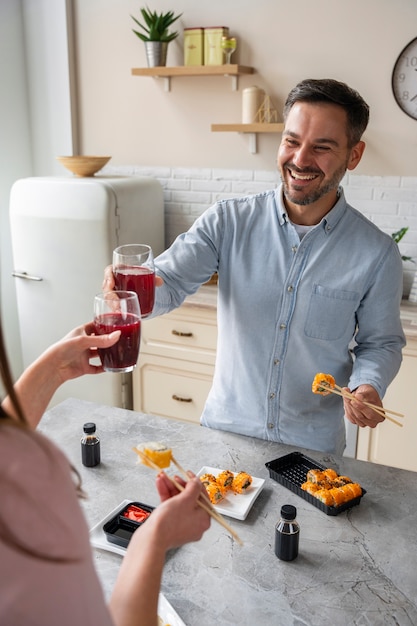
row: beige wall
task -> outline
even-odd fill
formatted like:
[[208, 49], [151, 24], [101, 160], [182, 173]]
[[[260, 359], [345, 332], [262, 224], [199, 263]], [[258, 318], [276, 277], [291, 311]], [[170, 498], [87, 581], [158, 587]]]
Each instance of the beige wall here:
[[[265, 89], [279, 111], [289, 90], [304, 77], [331, 77], [346, 81], [360, 91], [371, 107], [371, 121], [365, 138], [369, 146], [355, 174], [415, 176], [417, 159], [417, 122], [404, 114], [394, 101], [391, 90], [391, 75], [394, 62], [404, 46], [416, 36], [417, 4], [414, 0], [300, 0], [293, 2], [274, 0], [152, 0], [148, 3], [129, 0], [74, 0], [81, 149], [84, 153], [112, 155], [113, 165], [130, 164], [156, 166], [270, 169], [274, 167], [279, 135], [261, 135], [258, 139], [258, 154], [250, 155], [247, 135], [209, 132], [211, 123], [240, 122], [242, 89], [255, 84]], [[169, 46], [167, 65], [182, 65], [182, 28], [194, 26], [227, 25], [238, 40], [239, 49], [233, 61], [256, 68], [257, 74], [240, 78], [238, 91], [232, 91], [230, 79], [222, 77], [177, 78], [172, 81], [170, 93], [165, 92], [163, 80], [131, 76], [131, 67], [146, 67], [144, 47], [132, 32], [131, 13], [139, 18], [139, 8], [147, 4], [154, 10], [184, 12], [179, 25], [181, 36]]]

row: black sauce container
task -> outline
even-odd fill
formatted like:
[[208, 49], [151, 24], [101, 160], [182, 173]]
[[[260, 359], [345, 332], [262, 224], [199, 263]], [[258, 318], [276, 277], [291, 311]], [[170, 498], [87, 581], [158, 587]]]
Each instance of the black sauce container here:
[[81, 440], [81, 456], [83, 465], [87, 467], [93, 467], [100, 464], [100, 440], [96, 434], [96, 427], [95, 423], [89, 422], [84, 424], [83, 431], [84, 429], [84, 435]]
[[139, 502], [130, 502], [115, 514], [109, 521], [104, 524], [103, 529], [108, 542], [115, 544], [124, 548], [127, 548], [133, 534], [146, 520], [140, 522], [129, 519], [125, 517], [125, 513], [132, 505], [140, 508], [145, 512], [151, 514], [155, 507]]
[[296, 519], [297, 512], [295, 507], [291, 505], [283, 505], [281, 509], [281, 518], [276, 525], [275, 530], [275, 554], [280, 560], [291, 561], [295, 559], [298, 555], [300, 527]]

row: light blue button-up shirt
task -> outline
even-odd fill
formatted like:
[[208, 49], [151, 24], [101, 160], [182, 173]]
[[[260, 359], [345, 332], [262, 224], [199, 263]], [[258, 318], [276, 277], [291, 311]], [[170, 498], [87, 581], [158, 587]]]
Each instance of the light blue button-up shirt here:
[[316, 372], [332, 373], [338, 385], [354, 389], [361, 384], [371, 384], [382, 397], [400, 367], [402, 348], [405, 342], [399, 315], [402, 287], [402, 263], [397, 244], [346, 202], [341, 187], [337, 203], [327, 215], [300, 240], [295, 228], [289, 221], [280, 188], [248, 197], [220, 201], [210, 208], [156, 260], [157, 273], [164, 279], [164, 286], [158, 288], [153, 316], [165, 313], [180, 305], [186, 296], [193, 293], [217, 271], [218, 275], [218, 345], [214, 379], [201, 419], [203, 425], [246, 435], [327, 452], [341, 454], [345, 446], [345, 426], [342, 398], [334, 395], [324, 396], [313, 394], [311, 388]]

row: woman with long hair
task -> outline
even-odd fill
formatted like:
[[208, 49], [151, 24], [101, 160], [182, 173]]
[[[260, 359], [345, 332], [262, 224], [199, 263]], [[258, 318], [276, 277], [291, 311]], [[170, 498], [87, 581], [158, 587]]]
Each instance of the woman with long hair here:
[[101, 374], [103, 367], [89, 363], [98, 348], [110, 347], [119, 339], [120, 331], [98, 337], [93, 335], [92, 323], [79, 327], [47, 350], [13, 384], [0, 321], [0, 369], [1, 381], [7, 394], [0, 407], [0, 623], [9, 626], [112, 626], [155, 626], [157, 622], [157, 604], [166, 550], [200, 538], [210, 524], [210, 517], [196, 504], [203, 491], [202, 483], [192, 475], [187, 483], [181, 482], [186, 489], [179, 494], [164, 474], [158, 475], [156, 483], [162, 502], [143, 526], [134, 534], [122, 563], [110, 602], [107, 607], [93, 563], [88, 530], [78, 499], [82, 494], [79, 477], [60, 449], [35, 429], [56, 389], [65, 381], [87, 374]]

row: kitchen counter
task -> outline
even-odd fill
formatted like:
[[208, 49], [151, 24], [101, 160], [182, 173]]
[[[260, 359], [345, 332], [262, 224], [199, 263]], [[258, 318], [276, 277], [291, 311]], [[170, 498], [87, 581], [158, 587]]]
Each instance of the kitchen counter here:
[[[89, 499], [81, 502], [91, 528], [126, 498], [154, 505], [158, 502], [154, 471], [138, 463], [131, 447], [145, 441], [162, 441], [171, 447], [180, 464], [197, 472], [205, 465], [238, 471], [243, 470], [267, 481], [245, 521], [226, 518], [244, 542], [242, 547], [233, 541], [225, 529], [214, 521], [200, 542], [189, 544], [168, 554], [161, 591], [188, 626], [254, 626], [277, 626], [295, 624], [315, 626], [344, 626], [352, 624], [411, 626], [417, 624], [417, 592], [415, 570], [417, 551], [415, 532], [417, 525], [417, 485], [414, 472], [308, 451], [304, 453], [361, 483], [367, 492], [359, 505], [336, 517], [328, 516], [269, 477], [264, 463], [295, 450], [296, 448], [205, 428], [194, 424], [156, 417], [73, 399], [69, 399], [47, 412], [40, 428], [61, 447], [80, 472]], [[295, 504], [301, 529], [299, 558], [291, 563], [278, 561], [273, 550], [274, 528], [282, 504]], [[80, 458], [80, 441], [83, 423], [95, 421], [101, 442], [102, 464], [95, 468], [83, 468]], [[94, 549], [94, 559], [106, 596], [110, 594], [122, 557], [104, 550]]]

